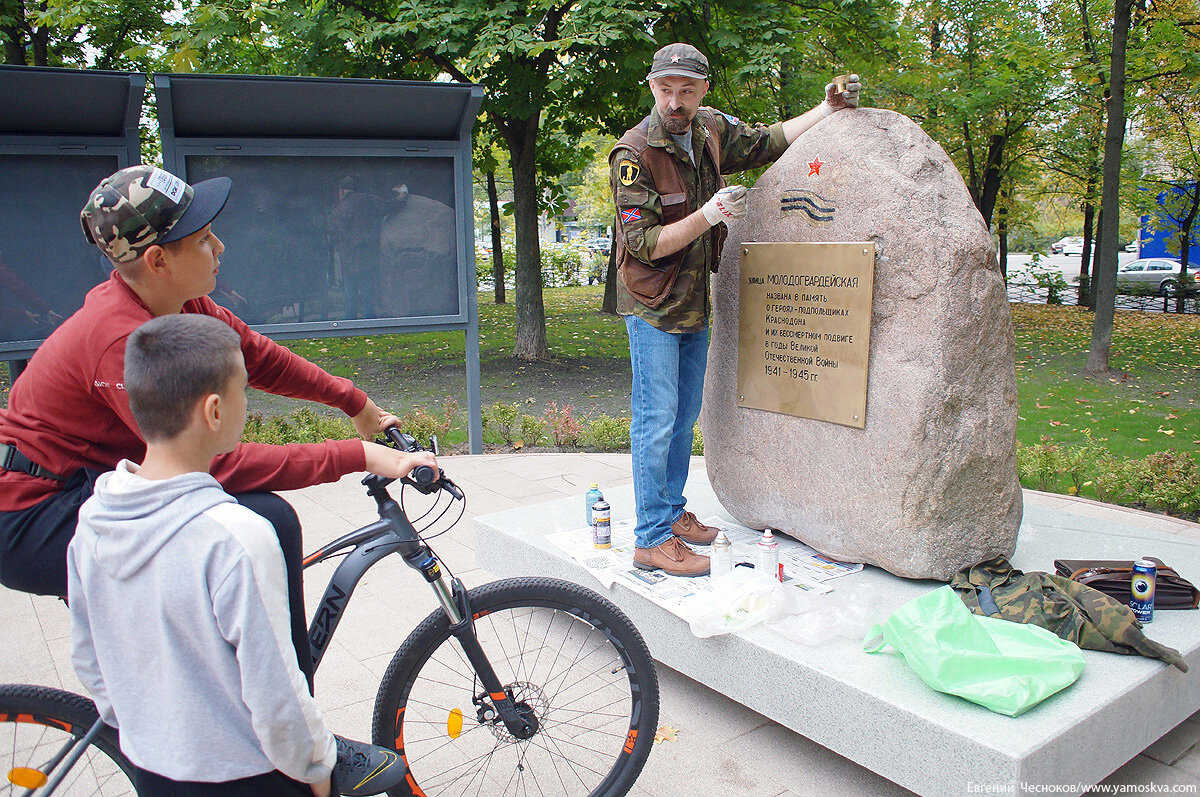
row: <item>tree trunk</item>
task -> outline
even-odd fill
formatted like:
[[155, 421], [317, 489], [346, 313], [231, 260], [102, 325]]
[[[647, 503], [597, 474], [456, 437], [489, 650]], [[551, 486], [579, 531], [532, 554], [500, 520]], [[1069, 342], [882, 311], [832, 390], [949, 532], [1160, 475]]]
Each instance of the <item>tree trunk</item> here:
[[[48, 66], [49, 34], [49, 27], [34, 28], [30, 26], [30, 40], [33, 52], [33, 66]], [[44, 0], [38, 6], [43, 13], [48, 10], [48, 3]]]
[[1180, 250], [1181, 268], [1179, 278], [1179, 290], [1177, 290], [1176, 309], [1177, 314], [1185, 312], [1186, 298], [1184, 291], [1188, 288], [1193, 288], [1197, 286], [1188, 284], [1188, 274], [1191, 234], [1200, 204], [1200, 185], [1196, 185], [1193, 190], [1191, 206], [1188, 214], [1180, 224], [1181, 237], [1180, 242]]
[[26, 65], [25, 58], [25, 51], [22, 44], [23, 38], [19, 29], [14, 26], [3, 26], [0, 30], [4, 37], [5, 53], [5, 63], [11, 65]]
[[502, 247], [500, 218], [497, 192], [494, 172], [489, 171], [486, 175], [487, 192], [489, 201], [491, 234], [493, 275], [494, 283], [494, 304], [506, 304], [504, 277], [504, 263]]
[[[1084, 207], [1084, 248], [1081, 257], [1081, 267], [1077, 301], [1078, 305], [1094, 309], [1094, 295], [1092, 289], [1091, 271], [1090, 267], [1092, 251], [1094, 247], [1093, 225], [1095, 218], [1095, 208], [1090, 200], [1085, 200]], [[1094, 180], [1089, 177], [1086, 196], [1090, 196], [1094, 188]]]
[[538, 229], [538, 208], [536, 182], [536, 141], [539, 124], [539, 115], [536, 111], [528, 118], [503, 120], [496, 126], [502, 130], [508, 144], [513, 176], [515, 236], [515, 357], [525, 360], [545, 359], [548, 355]]
[[1119, 226], [1119, 195], [1121, 159], [1126, 120], [1125, 106], [1126, 54], [1134, 0], [1115, 0], [1107, 122], [1103, 168], [1100, 232], [1100, 264], [1094, 275], [1096, 287], [1095, 310], [1091, 342], [1084, 374], [1095, 377], [1108, 375], [1112, 370], [1109, 364], [1115, 307], [1115, 296]]
[[617, 273], [617, 243], [616, 239], [617, 221], [614, 216], [612, 240], [609, 249], [609, 255], [606, 273], [604, 294], [601, 311], [603, 313], [616, 315]]
[[1001, 182], [1001, 167], [1006, 137], [999, 135], [993, 135], [989, 142], [988, 151], [979, 198], [979, 209], [985, 223], [990, 229], [994, 210], [1000, 190]]
[[1007, 267], [1008, 247], [1007, 204], [1003, 204], [997, 212], [997, 232], [999, 241], [998, 258], [999, 265], [1004, 279], [1007, 280]]

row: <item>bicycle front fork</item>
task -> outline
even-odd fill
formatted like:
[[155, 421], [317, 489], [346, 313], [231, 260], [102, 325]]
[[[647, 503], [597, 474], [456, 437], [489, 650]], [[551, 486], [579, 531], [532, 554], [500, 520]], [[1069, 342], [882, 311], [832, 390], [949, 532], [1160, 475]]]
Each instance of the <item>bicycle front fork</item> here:
[[[518, 705], [504, 687], [478, 641], [476, 634], [467, 591], [461, 580], [455, 577], [448, 584], [439, 564], [434, 560], [431, 567], [419, 568], [431, 586], [450, 622], [450, 631], [455, 636], [491, 701], [492, 706], [514, 738], [525, 740], [533, 736], [538, 731], [538, 721], [532, 710]], [[491, 721], [495, 716], [490, 714], [481, 694], [475, 698], [480, 721]]]

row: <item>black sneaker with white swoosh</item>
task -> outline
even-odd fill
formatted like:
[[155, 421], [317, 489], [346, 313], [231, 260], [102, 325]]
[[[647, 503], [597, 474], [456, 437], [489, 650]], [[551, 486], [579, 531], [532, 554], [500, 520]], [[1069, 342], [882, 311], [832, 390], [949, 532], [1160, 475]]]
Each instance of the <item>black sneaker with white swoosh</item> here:
[[396, 751], [362, 742], [358, 742], [335, 735], [337, 747], [337, 760], [333, 772], [333, 779], [339, 793], [348, 797], [356, 797], [379, 794], [400, 784], [408, 773], [405, 764]]

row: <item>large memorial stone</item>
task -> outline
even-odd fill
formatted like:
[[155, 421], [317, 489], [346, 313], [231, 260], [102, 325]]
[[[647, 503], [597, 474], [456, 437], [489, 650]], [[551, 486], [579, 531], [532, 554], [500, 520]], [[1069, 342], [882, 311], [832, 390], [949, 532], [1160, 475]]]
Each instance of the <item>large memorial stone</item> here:
[[[858, 109], [836, 113], [802, 135], [760, 179], [750, 194], [748, 216], [733, 223], [714, 284], [714, 309], [702, 422], [707, 474], [720, 503], [744, 525], [779, 529], [836, 559], [876, 564], [901, 577], [947, 579], [960, 568], [996, 554], [1012, 555], [1023, 510], [1014, 453], [1017, 407], [1011, 315], [992, 240], [958, 172], [943, 150], [906, 116], [884, 110]], [[738, 406], [739, 269], [745, 242], [860, 242], [874, 241], [876, 251], [865, 427], [860, 429]]]

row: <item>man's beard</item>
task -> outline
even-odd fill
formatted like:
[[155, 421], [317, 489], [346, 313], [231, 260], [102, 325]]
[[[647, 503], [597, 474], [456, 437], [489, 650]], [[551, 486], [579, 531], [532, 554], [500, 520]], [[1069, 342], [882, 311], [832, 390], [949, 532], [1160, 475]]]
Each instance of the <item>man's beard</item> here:
[[691, 126], [691, 121], [682, 111], [677, 114], [672, 114], [664, 116], [662, 120], [664, 126], [669, 133], [676, 135], [680, 135], [690, 130]]

